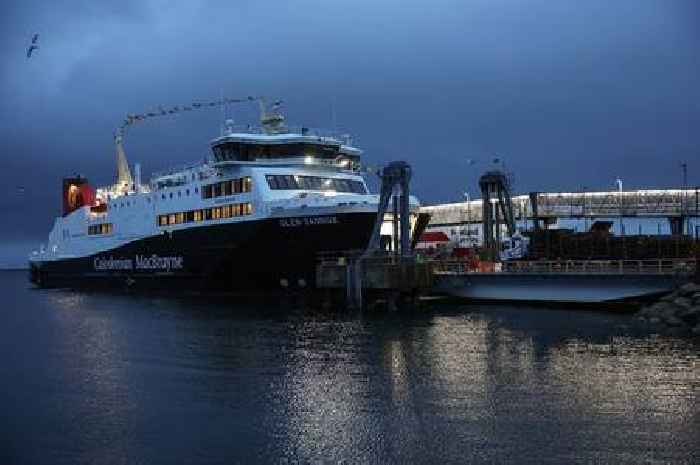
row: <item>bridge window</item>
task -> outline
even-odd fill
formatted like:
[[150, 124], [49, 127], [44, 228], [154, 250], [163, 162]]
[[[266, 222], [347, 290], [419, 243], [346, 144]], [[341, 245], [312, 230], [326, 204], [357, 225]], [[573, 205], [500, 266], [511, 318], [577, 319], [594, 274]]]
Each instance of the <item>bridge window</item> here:
[[342, 179], [314, 176], [271, 175], [265, 176], [271, 190], [311, 190], [326, 191], [345, 192], [362, 194], [366, 194], [367, 192], [363, 182], [357, 180], [347, 179]]
[[252, 161], [256, 159], [266, 159], [295, 158], [307, 156], [311, 156], [323, 159], [335, 159], [339, 154], [340, 146], [332, 144], [306, 143], [272, 144], [250, 144], [234, 142], [226, 142], [212, 148], [215, 160], [219, 162], [239, 160], [240, 161]]

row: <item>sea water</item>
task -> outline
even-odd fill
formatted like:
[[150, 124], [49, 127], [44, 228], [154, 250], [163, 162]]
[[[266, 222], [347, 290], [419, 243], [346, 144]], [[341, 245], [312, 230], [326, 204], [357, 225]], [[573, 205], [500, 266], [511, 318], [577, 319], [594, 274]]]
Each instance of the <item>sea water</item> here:
[[408, 313], [314, 310], [297, 297], [275, 301], [242, 300], [232, 297], [123, 295], [61, 290], [35, 290], [28, 285], [25, 272], [1, 272], [0, 277], [0, 412], [0, 464], [390, 463], [450, 463], [585, 464], [700, 463], [700, 345], [691, 339], [656, 335], [637, 324], [633, 316], [600, 311], [512, 306], [434, 305]]

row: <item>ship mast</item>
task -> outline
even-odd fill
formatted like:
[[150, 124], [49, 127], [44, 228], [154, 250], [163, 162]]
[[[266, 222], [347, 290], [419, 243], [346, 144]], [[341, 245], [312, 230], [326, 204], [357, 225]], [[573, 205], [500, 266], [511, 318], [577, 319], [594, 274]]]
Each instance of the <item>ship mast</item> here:
[[117, 190], [122, 190], [124, 189], [129, 190], [133, 184], [133, 179], [123, 147], [123, 132], [122, 128], [119, 128], [115, 135], [116, 154], [117, 174], [117, 179], [116, 186]]

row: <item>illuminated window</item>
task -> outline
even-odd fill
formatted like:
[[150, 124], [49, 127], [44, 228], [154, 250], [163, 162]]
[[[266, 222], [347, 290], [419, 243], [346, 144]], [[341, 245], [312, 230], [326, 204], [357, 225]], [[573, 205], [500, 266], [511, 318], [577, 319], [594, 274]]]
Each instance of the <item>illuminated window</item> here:
[[[214, 207], [202, 210], [196, 210], [172, 213], [165, 215], [158, 215], [157, 224], [161, 226], [193, 222], [198, 222], [223, 219], [245, 215], [251, 215], [253, 210], [250, 202], [244, 203], [237, 203]], [[111, 234], [111, 224], [107, 229]]]
[[[251, 192], [252, 188], [252, 181], [250, 177], [240, 178], [202, 186], [202, 198], [206, 199], [214, 197], [227, 196], [244, 192]], [[197, 192], [197, 188], [195, 188], [195, 192]]]
[[98, 235], [111, 234], [113, 230], [113, 225], [110, 223], [101, 223], [103, 224], [89, 225], [88, 228], [88, 235]]

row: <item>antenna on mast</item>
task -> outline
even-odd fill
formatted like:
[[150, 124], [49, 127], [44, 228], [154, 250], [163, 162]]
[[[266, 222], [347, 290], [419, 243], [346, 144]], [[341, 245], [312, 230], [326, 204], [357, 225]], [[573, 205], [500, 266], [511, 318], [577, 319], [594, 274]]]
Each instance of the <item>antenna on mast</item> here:
[[223, 88], [221, 88], [220, 91], [221, 113], [220, 135], [221, 136], [225, 135], [224, 134], [224, 126], [226, 119], [225, 108], [226, 110], [226, 104], [224, 100], [223, 92]]
[[287, 132], [287, 128], [285, 124], [285, 119], [279, 110], [282, 104], [282, 100], [277, 100], [268, 108], [264, 97], [258, 98], [261, 114], [260, 119], [261, 125], [265, 133], [270, 134], [279, 134]]

